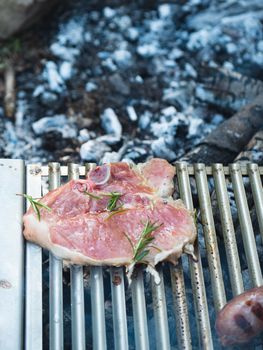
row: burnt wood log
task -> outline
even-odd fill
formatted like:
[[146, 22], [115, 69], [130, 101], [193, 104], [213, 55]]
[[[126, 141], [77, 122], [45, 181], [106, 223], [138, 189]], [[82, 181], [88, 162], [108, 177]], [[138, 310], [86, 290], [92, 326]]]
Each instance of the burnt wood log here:
[[201, 84], [198, 85], [196, 89], [196, 97], [200, 100], [208, 103], [219, 108], [235, 112], [240, 110], [243, 107], [254, 100], [258, 95], [263, 93], [263, 81], [251, 78], [235, 72], [222, 68], [202, 66], [199, 71], [199, 76], [198, 78]]
[[210, 5], [206, 10], [201, 11], [197, 14], [190, 15], [186, 20], [186, 25], [193, 30], [200, 30], [207, 27], [214, 27], [215, 23], [220, 23], [223, 18], [231, 19], [235, 19], [236, 16], [243, 15], [243, 17], [247, 14], [253, 14], [257, 18], [262, 18], [263, 14], [262, 3], [257, 0], [252, 0], [248, 1], [210, 1]]
[[221, 124], [213, 131], [195, 148], [184, 156], [180, 158], [180, 161], [185, 161], [191, 163], [203, 162], [204, 164], [219, 163], [227, 164], [232, 162], [248, 143], [253, 136], [259, 129], [263, 127], [263, 94], [260, 94], [253, 102], [242, 109], [230, 118]]
[[249, 163], [248, 162], [256, 163], [259, 165], [263, 165], [263, 130], [260, 130], [254, 135], [248, 144], [242, 152], [236, 157], [235, 162]]
[[29, 27], [32, 23], [36, 23], [40, 17], [47, 13], [59, 0], [43, 0], [39, 1], [33, 0], [0, 0], [0, 39], [6, 39], [16, 33]]

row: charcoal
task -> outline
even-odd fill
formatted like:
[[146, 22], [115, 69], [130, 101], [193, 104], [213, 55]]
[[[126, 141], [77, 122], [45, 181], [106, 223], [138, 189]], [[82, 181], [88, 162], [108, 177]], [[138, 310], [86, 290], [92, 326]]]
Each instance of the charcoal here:
[[60, 66], [59, 71], [60, 75], [64, 81], [69, 80], [71, 78], [72, 74], [72, 63], [70, 62], [64, 61]]
[[160, 137], [159, 139], [153, 141], [151, 146], [153, 153], [155, 157], [164, 158], [168, 160], [169, 161], [173, 161], [176, 159], [176, 155], [174, 151], [166, 144], [165, 139], [164, 137]]
[[203, 66], [199, 71], [199, 76], [200, 84], [197, 85], [196, 92], [196, 97], [202, 101], [204, 101], [218, 107], [227, 109], [231, 111], [237, 111], [249, 103], [263, 91], [263, 82], [255, 79], [244, 76], [237, 72], [222, 68]]
[[74, 138], [78, 135], [77, 134], [75, 126], [71, 123], [69, 121], [66, 116], [62, 115], [56, 115], [52, 117], [45, 117], [40, 119], [32, 124], [32, 127], [36, 135], [39, 135], [44, 134], [50, 131], [57, 131], [61, 133], [64, 138]]
[[99, 162], [106, 152], [108, 152], [111, 150], [110, 147], [105, 144], [105, 143], [94, 140], [90, 140], [85, 143], [81, 145], [80, 152], [81, 159], [86, 161], [93, 162]]
[[61, 132], [57, 130], [51, 130], [46, 132], [45, 132], [42, 138], [42, 147], [46, 150], [52, 152], [59, 150], [58, 151], [62, 148], [66, 151], [66, 150], [68, 146], [72, 146], [72, 142], [71, 139], [67, 138], [65, 138]]
[[134, 122], [137, 121], [138, 117], [135, 110], [133, 106], [128, 106], [126, 109], [129, 116], [130, 120]]
[[119, 138], [122, 134], [122, 126], [118, 118], [113, 109], [109, 108], [107, 108], [107, 110], [106, 108], [101, 116], [102, 126], [104, 129], [106, 133], [114, 135]]
[[231, 162], [246, 145], [250, 139], [262, 125], [262, 113], [263, 109], [262, 100], [262, 95], [259, 95], [252, 103], [245, 107], [231, 118], [223, 123], [205, 138], [200, 145], [195, 148], [183, 157], [182, 159], [190, 162], [203, 162], [207, 164], [211, 164], [215, 158], [218, 162], [227, 163]]
[[56, 110], [62, 106], [63, 100], [64, 99], [59, 98], [57, 94], [50, 91], [45, 91], [41, 94], [40, 95], [40, 100], [41, 104], [45, 107], [51, 108], [54, 110]]
[[131, 53], [127, 50], [121, 49], [117, 50], [116, 49], [113, 53], [113, 58], [116, 63], [118, 67], [122, 68], [126, 68], [131, 66], [133, 64], [132, 61], [132, 57]]
[[130, 88], [128, 83], [124, 80], [120, 74], [113, 74], [109, 79], [109, 81], [114, 91], [123, 95], [129, 95], [130, 93]]
[[87, 82], [85, 86], [85, 90], [88, 92], [91, 92], [97, 90], [98, 86], [94, 83], [92, 82]]
[[53, 61], [48, 61], [46, 64], [45, 69], [43, 73], [43, 77], [46, 81], [48, 85], [50, 90], [55, 92], [60, 93], [63, 91], [64, 87], [64, 82], [58, 71], [58, 67], [57, 67], [56, 63], [52, 62]]
[[139, 125], [142, 130], [144, 130], [148, 128], [150, 124], [152, 115], [149, 111], [147, 111], [141, 115], [139, 119]]
[[108, 163], [112, 162], [116, 162], [120, 161], [120, 154], [117, 152], [105, 152], [101, 160], [100, 159], [100, 164]]

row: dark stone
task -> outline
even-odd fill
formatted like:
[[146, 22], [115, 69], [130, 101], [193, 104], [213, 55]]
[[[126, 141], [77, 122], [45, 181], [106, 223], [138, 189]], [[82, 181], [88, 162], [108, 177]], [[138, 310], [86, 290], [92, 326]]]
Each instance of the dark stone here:
[[117, 92], [123, 95], [128, 95], [130, 94], [130, 90], [129, 83], [128, 83], [123, 79], [121, 75], [116, 73], [116, 74], [113, 75], [109, 77], [109, 81], [112, 86], [113, 89]]
[[42, 136], [42, 147], [46, 150], [52, 152], [57, 150], [64, 149], [70, 146], [72, 146], [72, 140], [70, 139], [63, 138], [63, 137], [61, 133], [57, 131], [51, 131], [47, 133], [44, 133]]

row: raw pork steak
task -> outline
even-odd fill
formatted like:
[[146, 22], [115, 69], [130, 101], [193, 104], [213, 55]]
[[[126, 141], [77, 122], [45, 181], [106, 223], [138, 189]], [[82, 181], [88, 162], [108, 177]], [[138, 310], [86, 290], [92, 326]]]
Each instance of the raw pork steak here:
[[196, 237], [196, 230], [192, 214], [184, 206], [181, 200], [172, 200], [174, 169], [167, 161], [160, 159], [152, 159], [146, 163], [131, 167], [125, 163], [115, 163], [99, 166], [89, 172], [86, 180], [71, 180], [65, 185], [48, 193], [40, 202], [50, 207], [51, 211], [40, 208], [41, 219], [39, 220], [32, 207], [27, 212], [24, 216], [24, 235], [26, 239], [35, 242], [51, 251], [57, 256], [75, 264], [108, 265], [128, 265], [134, 263], [134, 249], [138, 243], [147, 222], [160, 226], [151, 233], [152, 241], [148, 246], [149, 252], [145, 255], [143, 262], [154, 265], [163, 260], [169, 260], [175, 264], [186, 246], [192, 245]]

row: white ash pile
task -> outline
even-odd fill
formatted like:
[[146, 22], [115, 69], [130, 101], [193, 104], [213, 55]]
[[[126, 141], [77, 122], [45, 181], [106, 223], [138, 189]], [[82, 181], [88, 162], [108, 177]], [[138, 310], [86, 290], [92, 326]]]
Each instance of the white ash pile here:
[[[231, 113], [228, 109], [215, 107], [211, 101], [211, 92], [207, 91], [199, 81], [200, 66], [205, 63], [208, 68], [222, 67], [260, 78], [263, 64], [263, 30], [262, 26], [263, 10], [261, 2], [254, 0], [247, 5], [238, 0], [212, 4], [208, 1], [189, 0], [172, 4], [155, 2], [150, 5], [142, 2], [140, 6], [115, 2], [107, 6], [101, 3], [79, 1], [54, 14], [50, 22], [39, 27], [40, 37], [44, 33], [47, 38], [42, 42], [33, 45], [39, 45], [31, 55], [23, 52], [22, 65], [33, 59], [37, 69], [33, 67], [20, 68], [17, 78], [16, 124], [10, 123], [1, 112], [1, 124], [4, 131], [0, 151], [3, 157], [24, 158], [28, 161], [101, 161], [120, 160], [143, 161], [152, 156], [158, 156], [173, 161], [179, 158], [198, 143]], [[41, 55], [36, 53], [41, 49]]]

